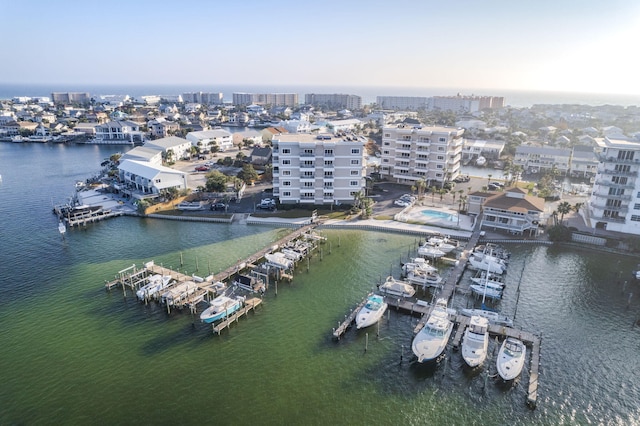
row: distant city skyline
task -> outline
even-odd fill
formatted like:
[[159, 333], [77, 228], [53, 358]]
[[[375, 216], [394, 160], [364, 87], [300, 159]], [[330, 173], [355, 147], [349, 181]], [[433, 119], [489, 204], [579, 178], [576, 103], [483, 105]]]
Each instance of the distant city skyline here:
[[231, 2], [190, 1], [170, 4], [146, 0], [131, 2], [115, 0], [104, 5], [88, 2], [26, 0], [22, 2], [0, 0], [0, 32], [5, 40], [0, 49], [3, 60], [0, 83], [16, 84], [105, 85], [149, 84], [190, 85], [356, 86], [468, 88], [499, 96], [499, 90], [554, 91], [596, 93], [640, 94], [640, 80], [636, 76], [639, 63], [634, 45], [640, 38], [640, 4], [632, 1], [614, 0], [607, 2], [561, 0], [557, 1], [517, 2], [503, 0], [442, 2], [394, 1], [341, 2], [330, 0], [310, 6], [288, 0], [265, 2], [246, 0], [240, 6]]

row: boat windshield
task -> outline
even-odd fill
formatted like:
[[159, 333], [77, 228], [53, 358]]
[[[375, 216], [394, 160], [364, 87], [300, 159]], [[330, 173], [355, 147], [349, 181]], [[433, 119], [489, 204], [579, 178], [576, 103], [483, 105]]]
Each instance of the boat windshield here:
[[379, 301], [375, 300], [369, 300], [366, 305], [366, 308], [373, 311], [380, 309], [380, 307], [381, 303]]
[[507, 342], [505, 349], [505, 352], [509, 355], [513, 357], [518, 357], [522, 355], [522, 347], [518, 344], [511, 342]]

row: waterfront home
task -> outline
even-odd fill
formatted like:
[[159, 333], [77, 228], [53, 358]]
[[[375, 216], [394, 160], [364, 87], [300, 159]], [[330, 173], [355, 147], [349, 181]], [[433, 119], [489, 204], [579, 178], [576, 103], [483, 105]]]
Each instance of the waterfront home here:
[[150, 135], [153, 137], [158, 137], [165, 138], [180, 129], [180, 123], [172, 121], [168, 121], [163, 118], [158, 118], [153, 120], [148, 121], [147, 125], [149, 130]]
[[130, 160], [125, 160], [120, 162], [118, 168], [120, 183], [115, 185], [114, 188], [134, 198], [146, 198], [159, 195], [162, 191], [171, 188], [175, 188], [181, 190], [187, 188], [187, 174], [176, 170], [144, 161]]
[[517, 235], [523, 235], [527, 233], [531, 236], [537, 236], [539, 232], [539, 225], [543, 224], [543, 214], [545, 210], [545, 202], [543, 198], [527, 195], [527, 191], [521, 188], [513, 187], [499, 193], [482, 191], [470, 193], [468, 203], [468, 212], [479, 215], [482, 228], [494, 230], [501, 229]]
[[517, 147], [513, 162], [514, 165], [520, 165], [525, 172], [536, 173], [540, 173], [546, 170], [551, 170], [555, 167], [559, 173], [564, 175], [569, 171], [572, 149], [562, 148], [558, 148], [546, 146], [526, 146], [522, 145]]
[[99, 125], [95, 127], [96, 134], [95, 143], [111, 143], [116, 144], [141, 142], [145, 142], [144, 132], [140, 131], [139, 125], [131, 121], [122, 120], [124, 121], [112, 121]]
[[126, 160], [143, 161], [153, 165], [162, 165], [162, 150], [154, 147], [148, 146], [146, 145], [135, 147], [123, 154], [120, 159], [120, 163]]

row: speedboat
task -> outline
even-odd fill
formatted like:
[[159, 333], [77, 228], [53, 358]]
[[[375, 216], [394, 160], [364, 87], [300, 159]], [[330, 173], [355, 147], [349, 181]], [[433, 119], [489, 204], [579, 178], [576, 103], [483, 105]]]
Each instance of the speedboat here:
[[497, 274], [489, 273], [488, 275], [482, 271], [482, 273], [469, 279], [474, 283], [483, 285], [485, 282], [489, 283], [495, 287], [504, 288], [505, 284], [503, 277]]
[[494, 311], [483, 309], [461, 309], [460, 312], [461, 314], [469, 317], [476, 316], [480, 316], [488, 319], [489, 323], [497, 325], [501, 325], [510, 327], [513, 326], [513, 322], [511, 318]]
[[526, 347], [523, 342], [518, 339], [510, 337], [507, 337], [502, 344], [497, 359], [497, 371], [501, 378], [505, 381], [513, 380], [519, 376], [524, 366], [526, 351]]
[[148, 277], [148, 284], [141, 287], [137, 290], [136, 295], [139, 300], [143, 300], [148, 299], [155, 296], [159, 292], [167, 287], [170, 283], [172, 279], [170, 275], [163, 275], [155, 274]]
[[225, 295], [221, 295], [212, 300], [209, 307], [202, 312], [200, 316], [201, 321], [205, 323], [212, 323], [228, 316], [239, 309], [244, 301], [244, 297], [237, 297], [233, 298]]
[[424, 256], [430, 258], [439, 258], [444, 256], [445, 252], [427, 243], [426, 243], [419, 247], [417, 251], [419, 255]]
[[429, 316], [427, 322], [414, 338], [412, 344], [412, 349], [417, 358], [420, 363], [436, 360], [443, 352], [447, 344], [453, 328], [453, 324], [449, 319], [446, 298], [438, 299]]
[[179, 302], [183, 300], [192, 294], [196, 292], [199, 286], [196, 282], [190, 280], [181, 283], [172, 288], [166, 292], [162, 296], [162, 301], [168, 305], [172, 306]]
[[187, 211], [204, 210], [204, 206], [202, 202], [190, 202], [184, 201], [176, 205], [176, 207], [179, 210]]
[[462, 348], [462, 356], [466, 364], [472, 368], [480, 365], [484, 362], [487, 356], [488, 342], [489, 337], [488, 332], [488, 321], [486, 318], [479, 316], [472, 316], [470, 322], [463, 335]]
[[356, 317], [356, 325], [357, 329], [365, 328], [378, 322], [382, 317], [388, 306], [383, 297], [375, 294], [370, 296], [369, 296], [364, 306], [361, 308]]
[[394, 278], [390, 276], [386, 279], [385, 283], [379, 286], [379, 292], [383, 294], [391, 296], [403, 297], [413, 297], [416, 292], [415, 288], [407, 282], [394, 279]]

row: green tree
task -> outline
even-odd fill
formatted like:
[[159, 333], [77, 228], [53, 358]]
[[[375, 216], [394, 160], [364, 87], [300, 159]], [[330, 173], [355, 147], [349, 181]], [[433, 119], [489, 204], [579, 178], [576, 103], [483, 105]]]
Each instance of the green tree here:
[[228, 177], [219, 171], [215, 170], [210, 172], [206, 176], [207, 180], [205, 186], [207, 192], [224, 192], [226, 189], [226, 185]]
[[259, 177], [257, 173], [251, 164], [244, 164], [241, 171], [238, 173], [237, 177], [241, 179], [246, 183], [249, 184], [255, 182]]
[[570, 213], [573, 209], [569, 202], [565, 201], [562, 202], [557, 205], [557, 211], [560, 215], [560, 222], [562, 225], [563, 221], [564, 215]]

